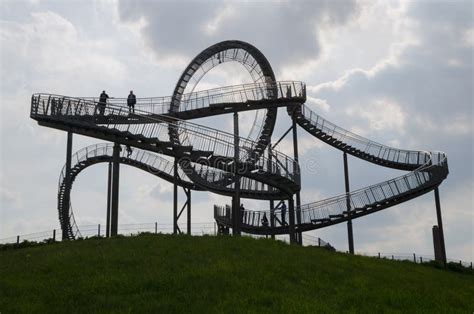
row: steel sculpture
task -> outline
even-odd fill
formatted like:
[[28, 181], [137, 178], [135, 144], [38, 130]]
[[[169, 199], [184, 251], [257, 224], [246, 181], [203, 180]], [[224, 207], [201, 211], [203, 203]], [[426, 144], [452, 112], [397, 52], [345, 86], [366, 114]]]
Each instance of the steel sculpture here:
[[[182, 73], [171, 97], [137, 98], [135, 113], [129, 113], [125, 99], [112, 99], [98, 110], [98, 98], [74, 97], [50, 94], [33, 94], [31, 100], [31, 115], [40, 125], [66, 131], [68, 135], [66, 163], [61, 172], [58, 189], [58, 210], [63, 239], [73, 239], [80, 234], [75, 221], [70, 199], [72, 184], [79, 173], [91, 165], [104, 162], [109, 164], [109, 180], [106, 235], [117, 234], [118, 206], [119, 164], [126, 164], [143, 170], [174, 184], [174, 233], [182, 232], [177, 223], [185, 208], [187, 213], [187, 232], [191, 233], [191, 190], [207, 191], [233, 197], [232, 205], [214, 206], [214, 215], [220, 231], [227, 232], [231, 228], [236, 235], [242, 232], [265, 235], [289, 234], [291, 243], [301, 243], [301, 232], [322, 228], [347, 221], [349, 249], [353, 254], [352, 220], [415, 198], [434, 190], [438, 224], [436, 233], [442, 253], [441, 260], [446, 260], [438, 187], [448, 174], [447, 156], [441, 152], [412, 151], [389, 147], [359, 136], [326, 120], [305, 106], [306, 96], [305, 84], [297, 81], [277, 82], [269, 62], [256, 47], [241, 41], [224, 41], [205, 49], [192, 60]], [[297, 138], [297, 126], [343, 153], [346, 193], [327, 199], [301, 205], [299, 193], [301, 188]], [[405, 175], [354, 191], [349, 190], [347, 154], [381, 166], [408, 171]], [[237, 62], [246, 67], [254, 83], [223, 87], [202, 91], [195, 91], [196, 86], [209, 71], [226, 62]], [[271, 145], [278, 107], [286, 107], [293, 123], [283, 137], [292, 130], [294, 154], [292, 158], [274, 149], [279, 141]], [[192, 123], [187, 120], [227, 113], [234, 113], [234, 134]], [[239, 137], [238, 112], [260, 110], [248, 138]], [[113, 143], [88, 146], [72, 154], [72, 133], [98, 138]], [[240, 198], [270, 200], [270, 210], [239, 209]], [[178, 212], [177, 195], [178, 185], [184, 189], [187, 200]], [[126, 151], [125, 146], [134, 147], [131, 154]]]

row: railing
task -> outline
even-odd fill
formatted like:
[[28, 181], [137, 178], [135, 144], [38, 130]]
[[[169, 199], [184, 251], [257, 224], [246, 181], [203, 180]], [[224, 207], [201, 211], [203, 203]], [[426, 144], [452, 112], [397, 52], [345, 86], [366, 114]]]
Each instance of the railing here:
[[[174, 163], [154, 153], [144, 150], [133, 148], [129, 157], [126, 149], [122, 149], [120, 153], [120, 158], [125, 158], [147, 164], [152, 169], [156, 169], [171, 176], [174, 174]], [[113, 144], [107, 143], [99, 143], [82, 148], [72, 155], [71, 160], [71, 165], [79, 164], [85, 161], [89, 158], [100, 156], [113, 156]], [[58, 184], [59, 188], [63, 183], [65, 178], [66, 166], [65, 164], [61, 171]], [[178, 167], [178, 174], [180, 178], [186, 181], [187, 178], [184, 172]], [[189, 184], [193, 182], [188, 180]]]
[[[173, 224], [152, 223], [128, 224], [118, 225], [118, 234], [128, 236], [142, 233], [169, 234], [173, 232]], [[61, 241], [61, 237], [59, 236], [58, 229], [53, 229], [46, 231], [19, 235], [11, 237], [0, 239], [0, 245], [11, 244], [21, 245], [24, 241], [42, 243], [40, 242], [57, 242]], [[427, 263], [435, 260], [434, 256], [412, 253], [393, 253], [371, 252], [356, 252], [356, 255], [392, 260], [405, 261], [417, 263]], [[201, 223], [192, 223], [192, 235], [197, 236], [208, 235], [217, 236], [217, 226], [215, 222], [203, 222]], [[99, 224], [80, 226], [83, 231], [83, 235], [79, 238], [105, 237], [105, 232], [104, 225]], [[318, 237], [307, 234], [303, 234], [304, 242], [304, 246], [312, 246], [325, 247], [334, 249], [329, 243]], [[448, 263], [456, 263], [466, 268], [473, 269], [473, 263], [457, 259], [447, 259]], [[278, 238], [284, 242], [290, 243], [288, 238]], [[261, 238], [265, 236], [252, 235], [248, 235], [255, 238]], [[342, 251], [337, 251], [341, 253], [347, 253]]]
[[[120, 153], [120, 158], [123, 158], [147, 165], [147, 171], [153, 174], [160, 172], [166, 174], [172, 178], [174, 174], [174, 163], [153, 153], [139, 149], [133, 148], [130, 156], [124, 146]], [[235, 182], [232, 174], [213, 168], [203, 165], [199, 165], [199, 170], [196, 172], [201, 179], [199, 183], [204, 184], [212, 190], [224, 188], [232, 192], [235, 187]], [[102, 157], [104, 156], [113, 157], [113, 144], [103, 143], [88, 146], [81, 149], [72, 155], [73, 166], [71, 170], [76, 169], [76, 174], [78, 174], [77, 170], [89, 166], [86, 162], [92, 158]], [[69, 203], [69, 207], [67, 211], [63, 204], [64, 199], [63, 197], [66, 192], [65, 179], [65, 174], [66, 170], [64, 165], [60, 174], [58, 184], [58, 209], [61, 221], [68, 219], [74, 237], [80, 237], [83, 233], [76, 225], [71, 200]], [[240, 179], [241, 193], [256, 194], [263, 193], [268, 196], [269, 187], [258, 181], [244, 177]], [[178, 175], [181, 181], [193, 184], [193, 182], [187, 179], [185, 172], [178, 166]], [[69, 218], [62, 216], [67, 212], [69, 213]], [[72, 181], [76, 176], [72, 176]]]
[[[445, 179], [448, 173], [447, 156], [441, 152], [432, 152], [400, 150], [388, 147], [369, 140], [341, 128], [315, 114], [306, 107], [302, 106], [302, 113], [316, 129], [323, 131], [326, 135], [345, 143], [351, 143], [352, 148], [363, 147], [362, 151], [369, 153], [375, 148], [379, 152], [374, 156], [399, 163], [406, 163], [417, 167], [417, 169], [405, 175], [354, 191], [327, 199], [303, 205], [295, 209], [295, 214], [301, 218], [300, 225], [311, 225], [333, 221], [342, 221], [350, 215], [358, 214], [365, 211], [375, 211], [378, 207], [385, 208], [391, 201], [398, 202], [404, 198], [409, 198], [412, 193], [422, 193], [435, 187]], [[282, 213], [278, 211], [272, 213], [268, 210], [246, 210], [242, 214], [242, 222], [243, 226], [262, 229], [269, 228], [267, 221], [274, 219], [280, 221], [280, 226], [284, 226], [288, 219], [286, 211]], [[215, 218], [224, 217], [226, 207], [215, 207]], [[278, 224], [272, 224], [272, 227], [278, 227]]]
[[[243, 211], [239, 208], [241, 211], [242, 226], [247, 227], [253, 227], [270, 228], [271, 224], [271, 219], [273, 219], [275, 227], [283, 227], [288, 226], [289, 218], [289, 214], [288, 209], [284, 209], [278, 208], [271, 212], [269, 211], [264, 211], [252, 210], [244, 209]], [[214, 217], [220, 222], [222, 222], [229, 226], [232, 224], [232, 206], [228, 205], [221, 206], [219, 205], [214, 205]], [[268, 223], [265, 225], [264, 220]]]
[[[171, 96], [164, 97], [136, 98], [135, 108], [152, 114], [156, 114], [160, 115], [169, 113], [170, 111], [177, 112], [206, 108], [216, 104], [239, 103], [244, 103], [252, 101], [256, 101], [282, 99], [298, 99], [302, 104], [306, 98], [306, 87], [303, 82], [291, 81], [286, 82], [262, 83], [253, 83], [222, 87], [213, 89], [184, 94], [179, 103], [179, 107], [171, 108], [173, 101]], [[127, 106], [127, 98], [109, 98], [108, 103], [117, 106]], [[99, 102], [99, 97], [76, 97], [86, 101]]]
[[[437, 152], [429, 155], [435, 157], [432, 164], [431, 159], [424, 165], [418, 169], [405, 175], [348, 193], [340, 195], [327, 199], [303, 205], [295, 209], [296, 215], [301, 215], [301, 224], [313, 224], [316, 222], [330, 221], [333, 217], [341, 218], [341, 216], [346, 216], [350, 213], [356, 213], [360, 210], [367, 210], [368, 208], [375, 209], [377, 205], [397, 198], [401, 198], [411, 193], [434, 187], [442, 181], [446, 176], [448, 172], [447, 167], [447, 159], [444, 153]], [[267, 219], [275, 218], [282, 222], [280, 225], [284, 225], [288, 221], [288, 211], [282, 212], [277, 210], [273, 215], [269, 210], [262, 211], [244, 209], [242, 222], [244, 226], [263, 228], [268, 228], [268, 225], [262, 224], [264, 215]], [[226, 207], [219, 206], [215, 205], [215, 209], [216, 217], [228, 215], [225, 211]], [[233, 210], [229, 207], [229, 211]]]
[[[235, 190], [235, 182], [236, 182], [234, 174], [227, 172], [201, 164], [195, 164], [194, 172], [184, 171], [194, 182], [205, 186], [211, 190], [220, 189], [224, 189], [230, 192]], [[240, 187], [241, 193], [260, 195], [264, 194], [267, 195], [272, 191], [268, 185], [257, 180], [244, 177], [240, 177]]]
[[[130, 155], [124, 148], [120, 153], [120, 157], [146, 164], [148, 166], [149, 172], [161, 172], [173, 177], [174, 171], [174, 163], [150, 152], [138, 149], [133, 149]], [[81, 149], [72, 155], [72, 169], [78, 167], [90, 158], [101, 156], [107, 156], [111, 157], [113, 154], [113, 144], [102, 143], [88, 146]], [[60, 217], [60, 220], [67, 219], [74, 237], [79, 236], [80, 238], [82, 231], [76, 225], [71, 202], [69, 200], [69, 218], [63, 217], [62, 216], [65, 211], [64, 204], [60, 202], [65, 200], [63, 197], [66, 192], [65, 180], [66, 170], [66, 166], [64, 166], [59, 176], [58, 189], [58, 209]], [[182, 170], [178, 167], [178, 174], [182, 180], [191, 184]]]
[[[141, 233], [156, 233], [169, 234], [173, 233], [173, 224], [153, 222], [151, 223], [121, 224], [118, 225], [118, 234], [123, 235], [135, 235]], [[19, 244], [25, 241], [43, 242], [46, 241], [61, 241], [59, 229], [53, 229], [45, 231], [34, 233], [17, 235], [17, 236], [0, 239], [0, 244]], [[205, 235], [218, 235], [218, 230], [216, 222], [199, 222], [197, 223], [192, 223], [191, 226], [192, 235], [196, 236]], [[105, 226], [104, 224], [92, 224], [88, 225], [81, 225], [80, 227], [83, 231], [80, 237], [76, 238], [104, 237], [106, 233]], [[311, 235], [303, 234], [306, 241], [305, 245], [319, 246], [323, 247], [328, 245], [329, 243], [317, 237]], [[266, 236], [247, 234], [243, 233], [244, 235], [256, 238], [261, 238]], [[278, 237], [279, 240], [289, 243], [288, 237]]]
[[[177, 119], [172, 119], [168, 117], [146, 117], [149, 113], [136, 110], [134, 114], [129, 114], [127, 109], [119, 106], [108, 105], [103, 107], [93, 102], [82, 99], [48, 94], [36, 94], [32, 96], [31, 116], [37, 118], [48, 117], [71, 123], [76, 123], [81, 126], [85, 124], [105, 127], [112, 131], [127, 132], [136, 136], [142, 136], [148, 139], [155, 139], [159, 142], [168, 143], [168, 123], [174, 123], [178, 135], [184, 137], [180, 145], [190, 145], [194, 150], [211, 151], [216, 156], [234, 159], [234, 135], [229, 133]], [[272, 151], [272, 159], [270, 163], [264, 155], [257, 156], [252, 152], [255, 142], [240, 137], [239, 161], [244, 165], [242, 175], [249, 171], [258, 171], [266, 174], [270, 173], [299, 183], [299, 169], [295, 161], [286, 155], [276, 151]], [[129, 119], [137, 119], [143, 123], [128, 124]]]
[[359, 150], [364, 153], [390, 162], [416, 166], [420, 166], [426, 164], [430, 158], [430, 153], [425, 151], [420, 151], [404, 150], [387, 146], [360, 136], [347, 130], [342, 128], [323, 118], [309, 109], [305, 104], [301, 108], [301, 112], [312, 125], [327, 135], [352, 147]]
[[[118, 234], [125, 235], [132, 235], [144, 232], [155, 233], [173, 233], [173, 224], [170, 224], [154, 222], [155, 223], [123, 224], [118, 224]], [[46, 240], [61, 241], [60, 229], [53, 229], [51, 230], [34, 233], [18, 235], [13, 237], [0, 239], [0, 244], [19, 244], [24, 241], [30, 241], [41, 242]], [[100, 237], [104, 237], [106, 232], [104, 224], [95, 224], [91, 225], [80, 225], [81, 232], [81, 236], [77, 238]], [[214, 222], [203, 222], [201, 223], [192, 223], [192, 235], [216, 235], [216, 227]]]
[[[412, 253], [390, 253], [376, 252], [378, 253], [372, 252], [356, 252], [357, 255], [365, 256], [370, 257], [376, 257], [382, 259], [394, 260], [403, 261], [407, 261], [421, 264], [424, 263], [435, 261], [435, 257], [433, 255]], [[471, 262], [464, 261], [457, 259], [447, 259], [447, 263], [455, 263], [467, 268], [473, 269], [473, 263]]]

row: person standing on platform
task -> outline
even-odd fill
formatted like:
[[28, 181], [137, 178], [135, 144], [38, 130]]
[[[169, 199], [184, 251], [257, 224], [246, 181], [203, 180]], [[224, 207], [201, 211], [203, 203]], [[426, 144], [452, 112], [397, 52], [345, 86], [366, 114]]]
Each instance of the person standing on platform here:
[[245, 212], [245, 208], [243, 204], [240, 205], [240, 208], [241, 220], [243, 224], [245, 220], [244, 218]]
[[134, 107], [136, 103], [136, 97], [133, 93], [133, 91], [130, 91], [130, 95], [129, 93], [127, 100], [127, 104], [129, 108], [129, 113], [134, 113]]
[[268, 220], [266, 216], [266, 213], [264, 213], [262, 220], [261, 218], [261, 223], [263, 227], [267, 228], [268, 226]]
[[281, 204], [280, 208], [281, 210], [281, 220], [282, 226], [285, 226], [286, 224], [286, 210], [287, 210], [285, 202], [283, 201]]
[[99, 111], [100, 115], [104, 115], [107, 102], [107, 100], [109, 97], [104, 90], [100, 95], [99, 98], [99, 104], [98, 102]]

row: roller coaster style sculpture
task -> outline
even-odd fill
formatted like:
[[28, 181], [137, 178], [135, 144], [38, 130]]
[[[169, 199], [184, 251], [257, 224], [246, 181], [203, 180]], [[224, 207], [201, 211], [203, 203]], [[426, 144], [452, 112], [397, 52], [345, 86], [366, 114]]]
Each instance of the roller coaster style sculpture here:
[[[174, 184], [174, 233], [182, 232], [177, 222], [185, 209], [187, 213], [187, 232], [190, 233], [191, 215], [191, 190], [207, 191], [232, 197], [232, 205], [214, 205], [214, 216], [221, 232], [245, 233], [266, 235], [289, 234], [291, 243], [301, 243], [301, 233], [348, 221], [349, 250], [353, 254], [352, 220], [401, 203], [434, 190], [437, 211], [439, 244], [442, 252], [440, 259], [446, 260], [438, 188], [448, 174], [447, 156], [441, 152], [411, 151], [389, 147], [359, 136], [324, 119], [306, 106], [306, 88], [304, 83], [295, 81], [277, 82], [269, 62], [256, 47], [241, 41], [224, 41], [207, 48], [192, 60], [179, 79], [171, 97], [137, 98], [135, 113], [129, 113], [125, 99], [110, 99], [106, 105], [97, 104], [98, 99], [47, 94], [33, 94], [31, 100], [31, 116], [40, 125], [68, 132], [66, 163], [61, 172], [58, 189], [58, 210], [63, 239], [73, 239], [81, 235], [74, 218], [70, 197], [72, 185], [78, 174], [89, 166], [102, 162], [109, 163], [109, 185], [107, 199], [107, 236], [117, 235], [118, 214], [119, 168], [120, 162], [141, 169]], [[297, 125], [318, 139], [343, 152], [345, 173], [346, 193], [335, 197], [301, 205], [300, 194], [301, 184], [298, 160]], [[355, 191], [349, 191], [347, 164], [347, 154], [381, 166], [408, 171], [405, 175]], [[211, 69], [225, 62], [237, 62], [246, 67], [254, 83], [195, 92], [196, 86]], [[293, 124], [283, 136], [293, 131], [294, 156], [290, 157], [276, 150], [271, 140], [279, 107], [286, 107]], [[189, 122], [187, 120], [218, 115], [233, 112], [234, 130], [233, 134]], [[239, 136], [238, 113], [256, 109], [255, 120], [248, 139]], [[72, 154], [72, 133], [101, 139], [113, 143], [88, 146]], [[253, 210], [240, 208], [240, 198], [270, 200], [269, 210]], [[178, 185], [184, 189], [187, 199], [182, 209], [178, 211]], [[288, 210], [275, 206], [275, 201], [288, 202]], [[121, 147], [133, 147], [131, 154]]]

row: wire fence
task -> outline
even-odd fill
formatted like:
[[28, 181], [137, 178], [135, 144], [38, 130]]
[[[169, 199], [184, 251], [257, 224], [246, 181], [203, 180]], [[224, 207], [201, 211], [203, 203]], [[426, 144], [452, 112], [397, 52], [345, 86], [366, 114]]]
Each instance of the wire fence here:
[[[173, 224], [153, 222], [155, 223], [124, 224], [118, 225], [118, 234], [126, 236], [132, 236], [142, 233], [169, 234], [173, 233]], [[61, 229], [52, 229], [52, 230], [26, 234], [0, 239], [0, 244], [19, 244], [25, 241], [36, 242], [61, 241]], [[416, 263], [425, 263], [435, 261], [434, 255], [428, 255], [412, 253], [363, 252], [356, 252], [357, 255], [402, 261], [408, 261]], [[218, 230], [216, 222], [199, 222], [191, 224], [191, 235], [195, 236], [210, 235], [217, 235]], [[102, 237], [107, 236], [104, 224], [96, 224], [94, 225], [88, 225], [80, 226], [81, 238]], [[313, 246], [324, 247], [336, 251], [334, 247], [329, 243], [318, 237], [307, 234], [303, 234], [304, 246]], [[455, 263], [467, 268], [473, 269], [473, 263], [460, 260], [451, 259], [447, 259], [448, 262]], [[243, 233], [244, 235], [256, 238], [267, 238], [270, 236], [260, 235], [256, 235]], [[285, 236], [276, 236], [277, 240], [289, 243], [289, 238]], [[343, 251], [338, 251], [342, 253], [348, 253]]]
[[[424, 263], [436, 261], [435, 257], [433, 255], [429, 255], [412, 253], [396, 253], [374, 252], [358, 252], [355, 254], [359, 255], [371, 257], [377, 257], [377, 258], [394, 260], [403, 261], [408, 261], [416, 263]], [[455, 259], [447, 259], [447, 263], [455, 263], [467, 268], [473, 269], [473, 264], [474, 263]]]
[[[124, 224], [118, 225], [118, 234], [126, 236], [147, 232], [152, 233], [173, 233], [173, 224], [161, 224], [156, 222], [154, 223]], [[0, 239], [0, 244], [18, 244], [24, 241], [39, 242], [50, 240], [57, 241], [61, 241], [61, 229], [51, 229], [53, 230], [34, 233], [18, 235], [17, 236]], [[82, 234], [77, 238], [106, 237], [106, 229], [104, 224], [95, 224], [93, 225], [85, 225], [79, 226], [80, 234]], [[191, 223], [191, 234], [196, 236], [201, 235], [216, 235], [217, 231], [217, 227], [214, 222]]]
[[[123, 224], [118, 225], [118, 235], [131, 236], [141, 233], [169, 234], [173, 233], [173, 224], [153, 222], [155, 223]], [[0, 239], [0, 244], [19, 244], [25, 241], [36, 242], [61, 241], [61, 229], [51, 229], [53, 230], [34, 233], [18, 235], [17, 236]], [[216, 222], [200, 222], [191, 224], [191, 235], [195, 236], [206, 235], [217, 235], [218, 229]], [[105, 225], [101, 224], [95, 224], [93, 225], [85, 225], [79, 226], [80, 234], [77, 238], [105, 237], [106, 233]], [[304, 234], [304, 246], [310, 246], [331, 247], [329, 243], [318, 237]], [[282, 235], [276, 235], [276, 239], [284, 242], [289, 243], [289, 237]], [[271, 236], [248, 234], [243, 232], [243, 235], [255, 238], [268, 238]], [[186, 233], [186, 230], [181, 230], [181, 233]]]

